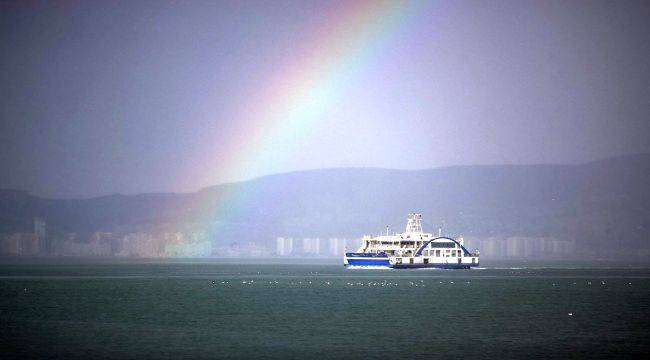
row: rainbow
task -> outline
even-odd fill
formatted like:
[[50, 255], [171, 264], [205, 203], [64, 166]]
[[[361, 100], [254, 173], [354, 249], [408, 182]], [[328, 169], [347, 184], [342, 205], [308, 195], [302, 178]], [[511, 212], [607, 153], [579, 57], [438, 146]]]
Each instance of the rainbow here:
[[[291, 148], [292, 139], [311, 136], [316, 128], [328, 122], [324, 113], [345, 95], [348, 85], [355, 75], [385, 47], [391, 45], [391, 39], [407, 26], [409, 17], [416, 11], [420, 3], [395, 1], [352, 1], [334, 4], [324, 16], [333, 20], [313, 32], [302, 49], [285, 60], [279, 71], [258, 91], [261, 95], [252, 100], [239, 116], [239, 123], [224, 149], [220, 147], [218, 166], [206, 175], [208, 179], [242, 180], [261, 175], [259, 171], [259, 164], [282, 164], [288, 160], [300, 149]], [[228, 212], [242, 198], [242, 194], [230, 193], [221, 195], [217, 210]]]

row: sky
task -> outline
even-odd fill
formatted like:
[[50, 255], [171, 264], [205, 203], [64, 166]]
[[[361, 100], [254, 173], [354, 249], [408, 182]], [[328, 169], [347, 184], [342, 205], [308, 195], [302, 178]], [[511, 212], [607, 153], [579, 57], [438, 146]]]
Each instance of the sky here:
[[630, 153], [650, 152], [650, 41], [650, 1], [424, 1], [420, 2], [308, 1], [0, 1], [0, 188], [22, 189], [43, 197], [91, 197], [117, 193], [190, 192], [207, 186], [297, 170], [343, 167], [368, 167], [419, 169], [458, 165], [496, 164], [579, 163]]

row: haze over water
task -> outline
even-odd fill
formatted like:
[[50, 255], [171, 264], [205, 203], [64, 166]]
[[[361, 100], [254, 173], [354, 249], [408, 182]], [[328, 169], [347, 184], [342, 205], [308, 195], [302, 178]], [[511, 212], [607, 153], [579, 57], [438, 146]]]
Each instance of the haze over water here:
[[370, 167], [420, 169], [454, 165], [501, 164], [580, 163], [632, 153], [650, 152], [646, 104], [650, 101], [649, 32], [650, 7], [646, 1], [611, 2], [607, 1], [282, 1], [229, 1], [45, 2], [3, 1], [0, 5], [0, 92], [0, 167], [13, 170], [0, 173], [0, 188], [19, 188], [44, 197], [87, 197], [148, 192], [188, 192], [212, 185], [290, 171], [344, 167]]
[[2, 327], [0, 342], [15, 357], [73, 358], [103, 357], [130, 358], [348, 358], [425, 357], [429, 358], [478, 356], [492, 358], [606, 358], [643, 355], [650, 347], [650, 333], [646, 323], [650, 293], [650, 269], [613, 264], [558, 264], [548, 267], [501, 263], [464, 271], [442, 270], [346, 270], [338, 264], [240, 264], [236, 262], [154, 261], [95, 262], [75, 260], [53, 263], [49, 259], [29, 262], [5, 261], [0, 266], [0, 319]]

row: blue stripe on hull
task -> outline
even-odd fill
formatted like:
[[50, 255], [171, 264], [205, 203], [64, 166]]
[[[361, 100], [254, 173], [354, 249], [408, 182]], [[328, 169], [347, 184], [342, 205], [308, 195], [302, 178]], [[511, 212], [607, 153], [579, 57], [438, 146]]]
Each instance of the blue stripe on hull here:
[[347, 261], [349, 266], [390, 266], [390, 264], [388, 258], [380, 259], [352, 259], [348, 258]]
[[375, 254], [377, 253], [355, 253], [349, 252], [344, 255], [349, 258], [357, 258], [361, 257], [366, 258], [379, 258], [383, 259], [387, 257], [385, 253]]

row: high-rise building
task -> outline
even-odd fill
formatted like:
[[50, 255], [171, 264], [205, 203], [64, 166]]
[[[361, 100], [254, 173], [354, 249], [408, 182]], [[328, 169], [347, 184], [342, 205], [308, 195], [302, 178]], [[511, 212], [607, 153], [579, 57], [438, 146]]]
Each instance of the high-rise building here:
[[332, 238], [328, 239], [328, 255], [335, 256], [343, 256], [346, 246], [346, 239], [344, 238]]
[[46, 234], [46, 224], [44, 220], [40, 218], [34, 218], [34, 233], [37, 237], [41, 238], [45, 238]]
[[3, 240], [2, 252], [8, 255], [17, 256], [32, 256], [36, 255], [40, 252], [38, 237], [32, 233], [14, 233], [6, 237]]
[[111, 232], [96, 232], [91, 235], [89, 244], [90, 246], [89, 250], [90, 254], [87, 255], [98, 256], [109, 256], [113, 254], [112, 249], [113, 247], [112, 243], [114, 236]]
[[302, 250], [303, 254], [308, 255], [318, 255], [320, 252], [320, 239], [318, 238], [304, 238], [303, 241], [303, 248]]
[[34, 218], [34, 233], [39, 243], [39, 251], [45, 253], [51, 253], [53, 249], [52, 250], [52, 245], [46, 235], [46, 224], [43, 219], [36, 217], [38, 218]]
[[288, 238], [278, 237], [276, 240], [276, 254], [279, 256], [290, 256], [293, 251], [293, 240], [292, 238]]

